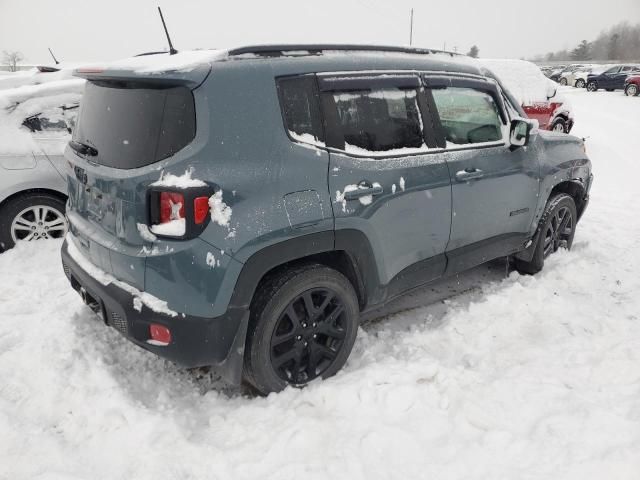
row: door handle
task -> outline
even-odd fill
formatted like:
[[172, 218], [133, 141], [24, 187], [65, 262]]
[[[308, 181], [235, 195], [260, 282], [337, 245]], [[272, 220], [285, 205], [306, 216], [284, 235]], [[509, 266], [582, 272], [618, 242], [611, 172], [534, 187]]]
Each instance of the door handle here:
[[456, 180], [461, 182], [466, 181], [473, 179], [481, 178], [485, 174], [482, 170], [475, 168], [467, 168], [464, 170], [458, 171], [455, 175]]
[[358, 185], [358, 188], [356, 189], [344, 192], [344, 198], [347, 200], [354, 200], [366, 196], [370, 195], [374, 196], [383, 193], [383, 188], [379, 184], [373, 185], [365, 181], [361, 181]]

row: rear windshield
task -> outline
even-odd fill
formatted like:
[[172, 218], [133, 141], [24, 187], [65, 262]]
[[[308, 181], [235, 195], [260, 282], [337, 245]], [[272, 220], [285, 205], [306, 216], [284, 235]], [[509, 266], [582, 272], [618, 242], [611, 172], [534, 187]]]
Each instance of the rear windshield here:
[[153, 88], [108, 83], [88, 82], [81, 104], [81, 110], [77, 125], [73, 135], [73, 140], [94, 147], [98, 154], [89, 158], [92, 162], [111, 167], [126, 169], [141, 167], [159, 161], [176, 153], [192, 141], [195, 136], [196, 129], [194, 99], [191, 90], [185, 87]]

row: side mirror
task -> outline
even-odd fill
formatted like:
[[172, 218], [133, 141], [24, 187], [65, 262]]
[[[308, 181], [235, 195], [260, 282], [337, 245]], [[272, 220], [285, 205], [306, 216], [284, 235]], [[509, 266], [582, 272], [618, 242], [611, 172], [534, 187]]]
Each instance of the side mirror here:
[[547, 91], [547, 98], [548, 100], [554, 97], [556, 97], [555, 96], [557, 92], [557, 88], [553, 85], [549, 85]]
[[533, 127], [533, 123], [523, 118], [516, 118], [511, 121], [510, 128], [510, 148], [512, 151], [518, 148], [528, 145], [531, 131]]

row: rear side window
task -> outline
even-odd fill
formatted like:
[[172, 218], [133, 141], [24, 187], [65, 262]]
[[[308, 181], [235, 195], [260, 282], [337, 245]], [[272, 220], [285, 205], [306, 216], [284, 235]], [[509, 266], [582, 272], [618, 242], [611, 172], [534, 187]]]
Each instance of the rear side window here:
[[464, 145], [498, 141], [502, 139], [502, 124], [497, 106], [492, 96], [485, 92], [469, 88], [449, 87], [450, 88], [432, 90], [433, 96], [448, 145]]
[[406, 149], [417, 150], [427, 149], [424, 140], [420, 110], [418, 104], [417, 93], [416, 89], [384, 88], [364, 91], [357, 91], [331, 92], [336, 107], [337, 119], [337, 128], [344, 139], [345, 151], [353, 153], [385, 152], [390, 153]]
[[72, 140], [94, 147], [99, 153], [95, 156], [91, 157], [91, 161], [106, 166], [125, 169], [137, 168], [157, 162], [174, 154], [190, 143], [195, 136], [196, 130], [195, 107], [191, 90], [185, 87], [155, 88], [108, 83], [88, 82], [82, 102], [78, 122]]
[[319, 99], [315, 77], [311, 76], [280, 78], [277, 83], [284, 123], [290, 137], [295, 140], [306, 143], [324, 145], [324, 139]]

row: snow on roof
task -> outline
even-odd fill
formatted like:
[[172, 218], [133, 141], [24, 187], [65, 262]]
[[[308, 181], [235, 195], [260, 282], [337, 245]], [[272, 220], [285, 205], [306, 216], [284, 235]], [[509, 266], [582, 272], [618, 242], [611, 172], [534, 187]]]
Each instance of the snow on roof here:
[[42, 112], [50, 108], [79, 103], [82, 96], [85, 80], [79, 79], [70, 79], [50, 82], [38, 85], [27, 85], [10, 89], [0, 90], [0, 155], [16, 155], [27, 154], [33, 151], [36, 147], [32, 136], [28, 130], [22, 127], [22, 122], [28, 117]]
[[55, 66], [61, 70], [54, 72], [41, 72], [36, 68], [0, 76], [0, 91], [5, 89], [14, 88], [25, 85], [36, 85], [64, 80], [73, 78], [73, 69], [81, 64], [69, 63], [66, 63]]
[[74, 94], [81, 95], [84, 88], [85, 80], [81, 79], [72, 78], [64, 80], [52, 81], [35, 85], [25, 85], [9, 89], [0, 90], [0, 108], [7, 108], [18, 103], [22, 103], [30, 99], [46, 97], [63, 94]]
[[83, 68], [95, 68], [113, 70], [128, 70], [140, 73], [149, 73], [173, 71], [188, 72], [200, 65], [225, 58], [227, 55], [227, 51], [221, 50], [194, 50], [192, 51], [181, 51], [173, 55], [166, 53], [144, 55], [122, 59], [107, 63], [83, 65]]
[[519, 102], [524, 105], [547, 101], [550, 94], [556, 90], [557, 86], [554, 82], [546, 77], [534, 63], [522, 60], [498, 59], [481, 59], [480, 63], [494, 73]]

